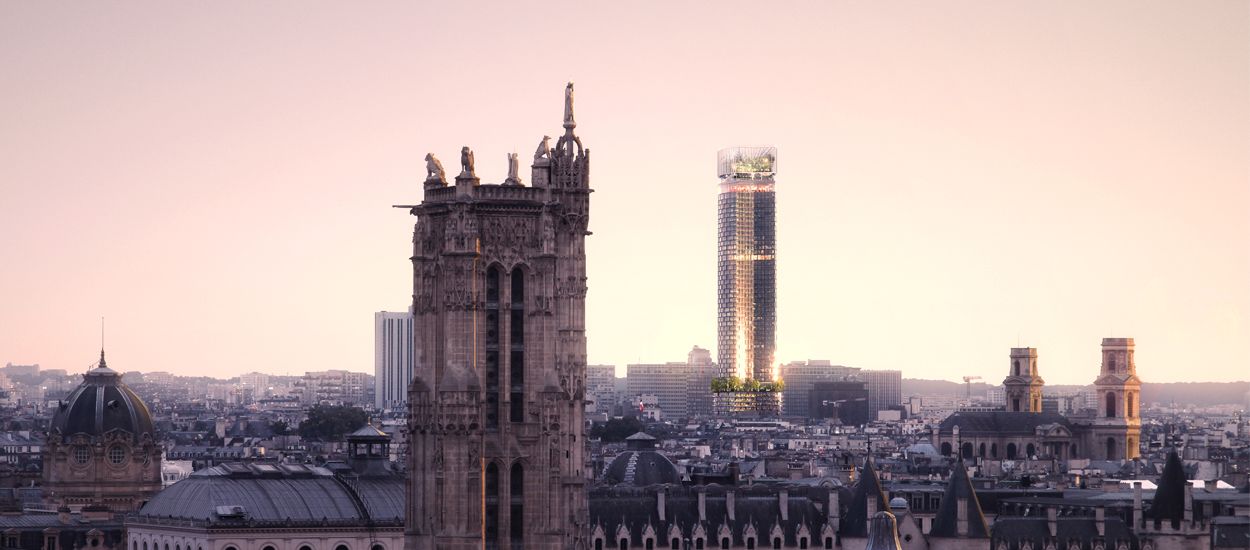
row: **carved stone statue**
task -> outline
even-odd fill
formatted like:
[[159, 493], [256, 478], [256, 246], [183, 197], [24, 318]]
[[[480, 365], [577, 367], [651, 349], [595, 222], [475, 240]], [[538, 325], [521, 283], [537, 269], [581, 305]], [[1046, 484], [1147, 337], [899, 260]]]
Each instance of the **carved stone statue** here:
[[472, 151], [468, 146], [463, 146], [461, 153], [461, 159], [462, 171], [460, 175], [462, 177], [475, 177], [474, 166], [474, 155]]
[[506, 184], [521, 185], [521, 180], [518, 174], [519, 166], [518, 155], [514, 153], [507, 154], [508, 162], [508, 175], [505, 181]]
[[564, 128], [571, 128], [575, 126], [573, 110], [573, 82], [568, 82], [565, 92], [564, 121]]
[[544, 164], [549, 161], [550, 157], [550, 143], [549, 145], [550, 136], [544, 135], [534, 155], [534, 164], [539, 165]]
[[427, 153], [425, 157], [427, 172], [426, 182], [437, 182], [446, 183], [444, 169], [440, 161], [431, 153]]

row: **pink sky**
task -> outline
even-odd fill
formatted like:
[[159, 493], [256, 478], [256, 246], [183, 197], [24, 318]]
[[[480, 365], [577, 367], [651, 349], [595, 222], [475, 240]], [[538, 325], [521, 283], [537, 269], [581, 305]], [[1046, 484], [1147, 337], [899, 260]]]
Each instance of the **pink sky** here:
[[822, 358], [859, 367], [903, 369], [905, 377], [1003, 379], [1011, 346], [1038, 346], [1042, 376], [1050, 383], [1090, 383], [1096, 373], [1102, 336], [1136, 337], [1139, 374], [1147, 381], [1229, 380], [1250, 378], [1244, 352], [1250, 341], [1250, 6], [1245, 2], [985, 2], [612, 3], [591, 10], [545, 4], [427, 8], [414, 3], [220, 2], [4, 2], [0, 12], [0, 361], [79, 370], [96, 360], [100, 315], [107, 316], [110, 365], [120, 369], [229, 376], [253, 370], [287, 374], [331, 368], [372, 371], [372, 311], [405, 309], [410, 301], [411, 216], [390, 206], [418, 201], [426, 151], [454, 165], [460, 145], [473, 146], [483, 180], [503, 181], [509, 151], [528, 157], [542, 135], [560, 131], [564, 82], [576, 82], [578, 133], [593, 152], [588, 314], [591, 363], [682, 361], [692, 344], [715, 349], [715, 151], [735, 144], [778, 146], [779, 360]]

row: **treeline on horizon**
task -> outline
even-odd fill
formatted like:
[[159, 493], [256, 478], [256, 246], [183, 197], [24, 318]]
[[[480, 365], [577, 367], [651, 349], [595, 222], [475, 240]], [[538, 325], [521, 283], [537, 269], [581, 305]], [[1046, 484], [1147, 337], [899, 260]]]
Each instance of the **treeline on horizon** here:
[[[1234, 382], [1185, 382], [1163, 383], [1143, 382], [1141, 399], [1142, 403], [1175, 403], [1179, 405], [1190, 404], [1202, 406], [1233, 404], [1246, 405], [1250, 398], [1250, 381], [1238, 381]], [[902, 380], [902, 390], [904, 395], [931, 395], [964, 396], [967, 391], [966, 384], [944, 380], [906, 379]], [[1076, 393], [1089, 385], [1066, 385], [1046, 384], [1046, 393]], [[984, 397], [991, 385], [981, 382], [971, 384], [971, 394], [975, 397]]]

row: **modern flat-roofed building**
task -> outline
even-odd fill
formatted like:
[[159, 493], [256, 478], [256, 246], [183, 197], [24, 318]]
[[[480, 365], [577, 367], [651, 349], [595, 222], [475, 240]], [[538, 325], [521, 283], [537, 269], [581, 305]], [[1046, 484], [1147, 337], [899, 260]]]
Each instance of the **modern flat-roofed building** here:
[[860, 375], [867, 384], [869, 404], [869, 411], [870, 419], [875, 419], [879, 411], [888, 409], [902, 404], [902, 375], [900, 370], [863, 370]]
[[382, 311], [374, 313], [375, 355], [375, 406], [379, 409], [401, 410], [406, 406], [408, 385], [412, 378], [414, 365], [413, 342], [414, 344], [413, 319], [412, 311], [402, 312], [392, 312]]
[[783, 412], [784, 416], [805, 417], [815, 417], [815, 407], [809, 407], [809, 395], [817, 382], [826, 382], [859, 380], [860, 368], [832, 364], [827, 360], [793, 361], [782, 366], [781, 375], [785, 384], [783, 391]]

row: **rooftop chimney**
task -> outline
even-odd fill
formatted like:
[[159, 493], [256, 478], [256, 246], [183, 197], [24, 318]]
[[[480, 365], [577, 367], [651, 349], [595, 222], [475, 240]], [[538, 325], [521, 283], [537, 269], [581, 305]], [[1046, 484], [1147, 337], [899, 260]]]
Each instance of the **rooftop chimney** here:
[[697, 494], [697, 504], [699, 521], [707, 521], [706, 506], [706, 491], [704, 488], [700, 487]]
[[966, 537], [968, 533], [968, 503], [967, 498], [961, 497], [957, 499], [956, 516], [957, 535], [960, 537]]
[[1143, 491], [1141, 482], [1133, 482], [1133, 498], [1132, 521], [1132, 529], [1135, 531], [1142, 527], [1143, 509], [1142, 507]]
[[840, 517], [840, 499], [839, 494], [836, 488], [831, 488], [829, 492], [828, 508], [827, 511], [828, 524], [832, 525], [836, 531]]
[[658, 515], [661, 521], [665, 521], [666, 515], [665, 507], [666, 503], [666, 489], [662, 488], [657, 493], [657, 509]]
[[1187, 525], [1192, 525], [1193, 521], [1193, 503], [1192, 484], [1186, 482], [1184, 486], [1184, 523]]

